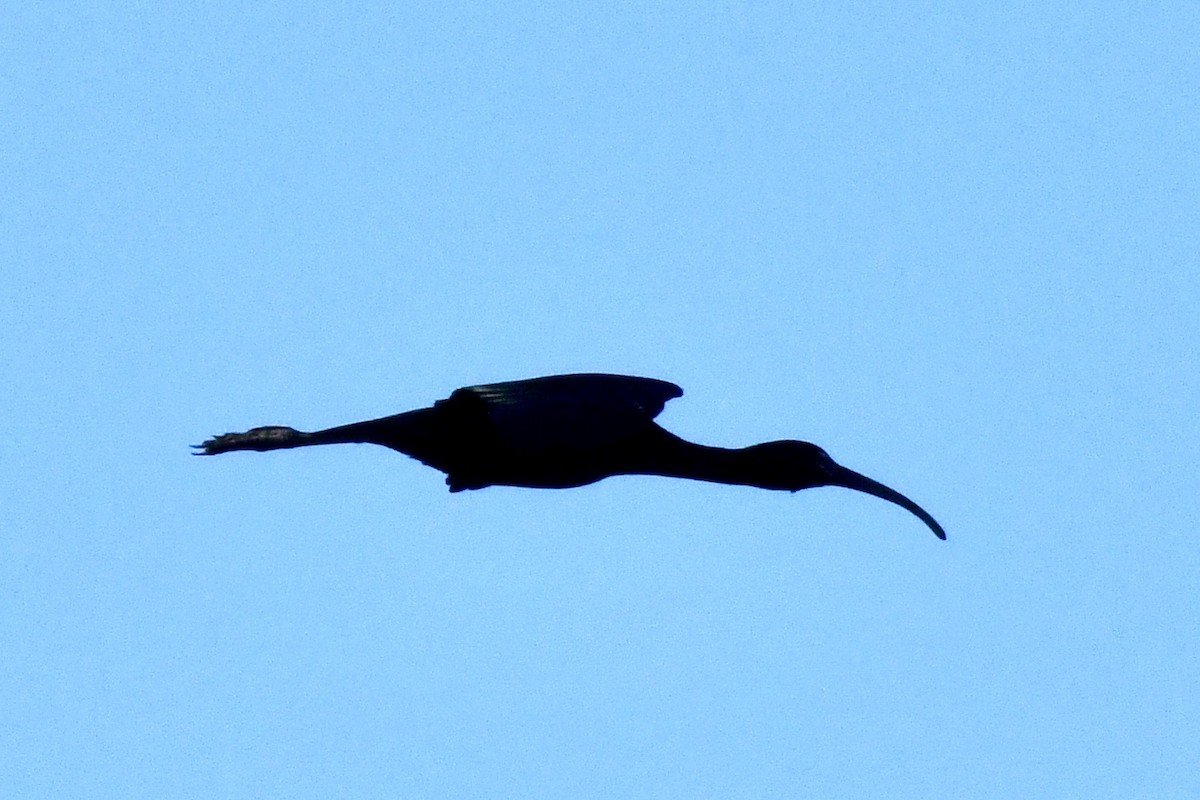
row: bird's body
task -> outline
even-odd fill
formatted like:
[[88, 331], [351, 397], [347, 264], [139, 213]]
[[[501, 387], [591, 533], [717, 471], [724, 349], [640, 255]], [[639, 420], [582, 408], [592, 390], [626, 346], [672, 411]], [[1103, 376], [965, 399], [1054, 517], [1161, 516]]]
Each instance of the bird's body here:
[[825, 485], [845, 486], [879, 496], [904, 507], [919, 517], [943, 540], [945, 532], [924, 510], [894, 490], [836, 464], [821, 448], [806, 442], [773, 442], [737, 449], [710, 447], [683, 440], [653, 422], [668, 400], [683, 395], [679, 386], [661, 380], [617, 375], [583, 374], [555, 376], [461, 388], [432, 406], [388, 417], [308, 433], [277, 425], [217, 436], [198, 446], [198, 455], [212, 455], [235, 450], [272, 450], [314, 445], [358, 442], [384, 445], [445, 473], [450, 492], [504, 485], [537, 488], [574, 488], [619, 474], [661, 475], [793, 491]]

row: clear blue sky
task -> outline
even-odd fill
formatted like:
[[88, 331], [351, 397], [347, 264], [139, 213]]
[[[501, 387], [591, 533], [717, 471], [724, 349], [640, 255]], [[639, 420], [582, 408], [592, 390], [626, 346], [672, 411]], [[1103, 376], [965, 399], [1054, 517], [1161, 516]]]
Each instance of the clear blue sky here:
[[[0, 14], [0, 375], [0, 786], [18, 798], [911, 797], [1200, 797], [1200, 547], [1196, 540], [1200, 299], [1200, 8], [1194, 2], [956, 7], [933, 4], [502, 4], [88, 4], [10, 2]], [[568, 493], [499, 488], [450, 496], [439, 474], [385, 449], [360, 446], [194, 460], [186, 447], [212, 434], [270, 423], [319, 428], [425, 405], [462, 385], [578, 370], [661, 376], [686, 388], [660, 421], [684, 437], [727, 447], [783, 437], [817, 441], [844, 463], [908, 493], [946, 525], [946, 544], [897, 507], [840, 489], [785, 494], [652, 478], [618, 478]]]

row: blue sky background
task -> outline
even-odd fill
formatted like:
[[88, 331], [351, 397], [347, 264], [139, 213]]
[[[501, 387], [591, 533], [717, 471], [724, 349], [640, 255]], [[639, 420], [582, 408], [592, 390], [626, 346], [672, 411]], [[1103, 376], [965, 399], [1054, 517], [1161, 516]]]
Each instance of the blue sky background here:
[[[8, 4], [0, 14], [0, 367], [8, 385], [0, 394], [0, 782], [13, 797], [1194, 797], [1200, 794], [1200, 548], [1196, 541], [1200, 298], [1200, 6], [1043, 3], [995, 8], [914, 4], [512, 4]], [[790, 494], [650, 478], [621, 478], [566, 493], [498, 488], [450, 496], [439, 474], [382, 448], [347, 447], [193, 460], [186, 447], [211, 434], [271, 423], [320, 428], [426, 405], [463, 385], [571, 371], [611, 371], [667, 378], [686, 388], [660, 421], [684, 437], [730, 447], [778, 437], [815, 440], [842, 462], [910, 494], [947, 527], [946, 544], [896, 506], [835, 488]]]

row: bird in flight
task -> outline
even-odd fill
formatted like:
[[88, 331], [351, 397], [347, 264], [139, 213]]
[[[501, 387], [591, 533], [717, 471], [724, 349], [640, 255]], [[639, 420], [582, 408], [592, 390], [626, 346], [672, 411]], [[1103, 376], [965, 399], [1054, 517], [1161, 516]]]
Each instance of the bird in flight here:
[[922, 520], [942, 540], [945, 530], [925, 510], [899, 492], [836, 463], [820, 446], [800, 441], [776, 441], [731, 449], [696, 444], [673, 434], [653, 422], [668, 400], [684, 394], [676, 384], [649, 378], [600, 374], [571, 374], [461, 388], [427, 408], [313, 432], [278, 426], [258, 427], [243, 433], [225, 433], [194, 446], [196, 455], [214, 455], [237, 450], [265, 451], [326, 444], [371, 443], [391, 448], [445, 473], [450, 492], [500, 485], [537, 488], [575, 488], [617, 475], [657, 475], [794, 492], [820, 486], [839, 486], [870, 494], [901, 506]]

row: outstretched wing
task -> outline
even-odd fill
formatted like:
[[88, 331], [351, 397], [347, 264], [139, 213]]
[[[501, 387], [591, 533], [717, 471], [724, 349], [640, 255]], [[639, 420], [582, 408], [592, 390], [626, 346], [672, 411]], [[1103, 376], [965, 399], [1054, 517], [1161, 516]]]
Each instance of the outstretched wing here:
[[462, 400], [468, 396], [483, 404], [489, 420], [501, 442], [513, 451], [531, 455], [556, 451], [583, 451], [610, 446], [640, 433], [662, 410], [666, 402], [683, 394], [681, 387], [665, 381], [639, 377], [599, 374], [574, 374], [467, 387], [456, 391], [449, 401]]

